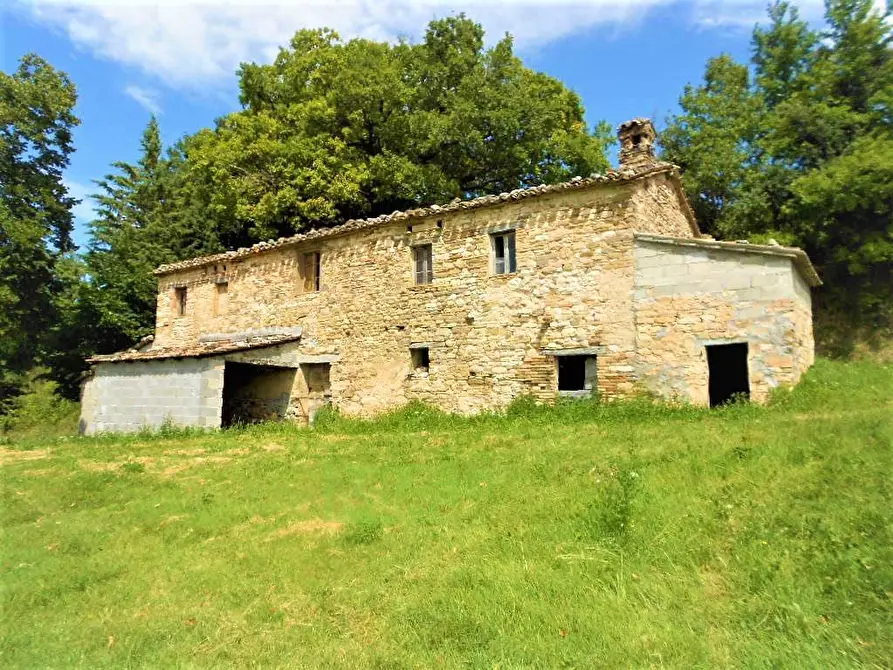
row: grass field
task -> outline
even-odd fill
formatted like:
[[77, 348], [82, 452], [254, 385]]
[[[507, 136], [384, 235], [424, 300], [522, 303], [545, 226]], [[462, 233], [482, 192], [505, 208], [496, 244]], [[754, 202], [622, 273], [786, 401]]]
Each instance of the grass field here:
[[273, 425], [216, 433], [165, 432], [156, 435], [16, 441], [2, 448], [2, 607], [0, 665], [6, 668], [354, 667], [359, 668], [802, 668], [891, 667], [893, 649], [893, 365], [820, 361], [794, 393], [780, 392], [768, 408], [737, 405], [717, 411], [659, 406], [640, 401], [600, 405], [586, 401], [539, 409], [520, 402], [507, 415], [460, 419], [415, 406], [369, 423], [326, 416], [314, 430]]

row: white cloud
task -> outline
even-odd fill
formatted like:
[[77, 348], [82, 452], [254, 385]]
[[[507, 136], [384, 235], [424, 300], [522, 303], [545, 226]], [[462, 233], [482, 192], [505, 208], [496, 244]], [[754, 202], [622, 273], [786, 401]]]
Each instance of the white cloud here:
[[[719, 26], [743, 26], [748, 28], [765, 15], [766, 0], [268, 0], [254, 5], [250, 0], [18, 0], [39, 21], [64, 31], [74, 43], [104, 58], [136, 68], [172, 87], [200, 89], [233, 83], [233, 74], [240, 62], [250, 60], [269, 61], [297, 30], [304, 27], [332, 27], [346, 38], [357, 36], [393, 40], [400, 36], [419, 37], [430, 19], [463, 11], [484, 25], [492, 39], [510, 31], [521, 49], [550, 42], [601, 25], [627, 25], [647, 18], [649, 11], [659, 6], [673, 6], [693, 23], [707, 28]], [[800, 0], [796, 3], [807, 18], [820, 17], [823, 0]]]
[[142, 87], [135, 85], [128, 85], [123, 91], [141, 106], [152, 114], [157, 116], [163, 112], [158, 100], [159, 94], [157, 90]]

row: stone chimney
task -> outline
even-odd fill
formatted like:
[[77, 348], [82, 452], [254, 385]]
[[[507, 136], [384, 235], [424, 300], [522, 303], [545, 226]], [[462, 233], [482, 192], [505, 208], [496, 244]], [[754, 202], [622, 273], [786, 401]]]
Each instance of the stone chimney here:
[[656, 133], [651, 120], [643, 118], [637, 118], [619, 125], [618, 136], [620, 143], [620, 150], [619, 154], [620, 168], [638, 170], [646, 168], [652, 165], [656, 162], [654, 146], [656, 138]]

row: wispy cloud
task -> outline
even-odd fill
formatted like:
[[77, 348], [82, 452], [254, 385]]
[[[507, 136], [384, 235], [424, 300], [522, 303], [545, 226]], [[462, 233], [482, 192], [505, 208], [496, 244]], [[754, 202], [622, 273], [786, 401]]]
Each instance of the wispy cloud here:
[[[757, 17], [765, 16], [766, 0], [302, 0], [269, 0], [257, 5], [239, 0], [68, 0], [19, 0], [19, 7], [23, 7], [41, 22], [63, 29], [75, 43], [101, 57], [134, 67], [172, 87], [201, 89], [231, 82], [238, 63], [249, 60], [268, 61], [298, 28], [332, 27], [346, 38], [358, 36], [392, 41], [401, 36], [419, 37], [430, 18], [464, 11], [485, 26], [491, 38], [512, 32], [520, 49], [550, 42], [602, 25], [627, 25], [644, 20], [655, 7], [672, 7], [694, 24], [707, 28], [718, 26], [752, 26]], [[800, 0], [796, 3], [806, 17], [820, 18], [824, 0]], [[131, 95], [143, 104], [157, 104], [152, 97]]]
[[125, 93], [139, 104], [145, 109], [156, 116], [162, 114], [162, 109], [158, 100], [160, 96], [157, 90], [142, 87], [135, 85], [127, 85], [124, 90]]

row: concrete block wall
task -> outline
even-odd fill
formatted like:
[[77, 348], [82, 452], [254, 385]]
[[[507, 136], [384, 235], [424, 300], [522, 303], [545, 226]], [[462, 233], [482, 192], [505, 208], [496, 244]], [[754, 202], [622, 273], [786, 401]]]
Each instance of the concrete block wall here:
[[210, 359], [173, 359], [169, 360], [95, 364], [91, 379], [86, 382], [82, 396], [81, 431], [86, 434], [109, 432], [133, 432], [145, 427], [158, 428], [166, 422], [184, 426], [216, 427], [220, 425], [223, 382], [222, 367], [216, 367]]
[[810, 293], [790, 258], [742, 251], [709, 249], [637, 240], [635, 251], [636, 265], [636, 286], [634, 296], [638, 360], [637, 377], [649, 391], [699, 404], [709, 404], [706, 345], [747, 341], [751, 396], [755, 400], [764, 402], [773, 388], [783, 385], [793, 385], [812, 362], [813, 350]]

